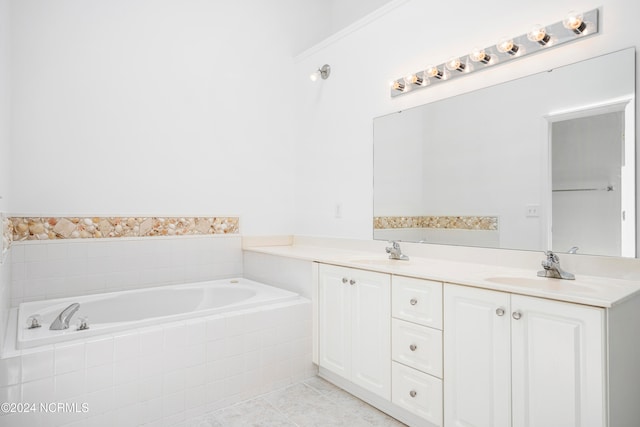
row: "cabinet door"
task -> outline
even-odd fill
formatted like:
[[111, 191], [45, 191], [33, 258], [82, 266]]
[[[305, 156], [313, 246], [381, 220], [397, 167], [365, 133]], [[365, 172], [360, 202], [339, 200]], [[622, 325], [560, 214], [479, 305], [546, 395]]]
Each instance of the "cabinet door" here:
[[509, 294], [456, 285], [444, 284], [444, 425], [451, 427], [509, 427], [511, 423], [510, 354], [510, 339]]
[[354, 281], [351, 287], [352, 349], [352, 381], [356, 384], [387, 399], [391, 398], [391, 305], [390, 284], [391, 280], [390, 275], [358, 270], [352, 270], [350, 278]]
[[512, 295], [511, 312], [516, 314], [512, 322], [513, 427], [601, 427], [605, 425], [605, 406], [604, 309], [523, 296]]
[[326, 265], [320, 265], [319, 272], [319, 285], [318, 289], [319, 297], [319, 324], [318, 328], [319, 344], [319, 365], [347, 379], [351, 378], [351, 285], [349, 285], [349, 269]]

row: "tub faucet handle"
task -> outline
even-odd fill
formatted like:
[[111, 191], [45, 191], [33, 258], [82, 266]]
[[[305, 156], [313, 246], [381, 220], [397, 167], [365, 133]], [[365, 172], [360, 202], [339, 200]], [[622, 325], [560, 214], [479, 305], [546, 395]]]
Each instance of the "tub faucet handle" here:
[[89, 329], [88, 318], [88, 316], [80, 316], [78, 320], [78, 325], [77, 330], [84, 330]]
[[27, 323], [27, 328], [29, 329], [33, 329], [41, 327], [41, 317], [38, 313], [33, 315], [29, 316], [26, 323]]

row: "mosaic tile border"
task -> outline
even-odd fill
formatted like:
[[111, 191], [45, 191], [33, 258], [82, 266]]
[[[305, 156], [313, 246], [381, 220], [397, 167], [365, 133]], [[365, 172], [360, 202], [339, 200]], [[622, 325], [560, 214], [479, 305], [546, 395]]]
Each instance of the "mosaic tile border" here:
[[386, 216], [384, 217], [373, 217], [374, 229], [422, 228], [451, 229], [476, 230], [482, 230], [493, 231], [498, 230], [498, 217], [480, 216]]
[[234, 217], [11, 217], [10, 224], [13, 241], [91, 238], [146, 237], [157, 236], [205, 235], [222, 234], [239, 234], [239, 217]]

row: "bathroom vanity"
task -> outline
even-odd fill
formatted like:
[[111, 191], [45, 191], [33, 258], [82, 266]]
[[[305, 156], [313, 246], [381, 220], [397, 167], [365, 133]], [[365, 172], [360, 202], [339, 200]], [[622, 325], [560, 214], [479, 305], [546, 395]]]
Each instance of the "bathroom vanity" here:
[[611, 427], [635, 425], [640, 417], [640, 367], [636, 332], [640, 324], [640, 282], [578, 275], [575, 281], [536, 277], [536, 265], [530, 270], [412, 256], [410, 261], [394, 261], [379, 253], [331, 248], [292, 245], [244, 248], [253, 255], [309, 261], [311, 268], [318, 365], [321, 376], [404, 422], [416, 426], [568, 427], [572, 426]]

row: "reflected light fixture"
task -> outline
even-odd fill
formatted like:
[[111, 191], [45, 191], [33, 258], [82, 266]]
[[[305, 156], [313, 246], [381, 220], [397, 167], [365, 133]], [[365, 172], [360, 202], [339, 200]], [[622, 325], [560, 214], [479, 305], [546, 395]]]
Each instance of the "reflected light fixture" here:
[[545, 27], [541, 25], [535, 25], [527, 35], [527, 37], [530, 41], [534, 41], [543, 46], [547, 45], [551, 39], [550, 35], [546, 31]]
[[[391, 82], [390, 95], [394, 97], [429, 87], [476, 72], [515, 60], [530, 55], [573, 42], [599, 33], [599, 9], [594, 9], [583, 13], [569, 12], [562, 20], [546, 26], [536, 25], [528, 32], [515, 37], [503, 37], [497, 44], [483, 48], [477, 47], [465, 56], [455, 56], [443, 63], [431, 66], [417, 72], [408, 74]], [[474, 66], [473, 62], [483, 64], [486, 66]]]
[[316, 81], [320, 78], [324, 80], [328, 79], [330, 75], [331, 71], [331, 67], [327, 64], [325, 64], [312, 73], [311, 73], [309, 77], [311, 81]]

